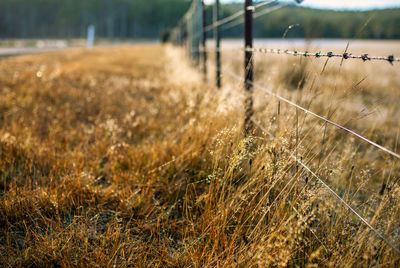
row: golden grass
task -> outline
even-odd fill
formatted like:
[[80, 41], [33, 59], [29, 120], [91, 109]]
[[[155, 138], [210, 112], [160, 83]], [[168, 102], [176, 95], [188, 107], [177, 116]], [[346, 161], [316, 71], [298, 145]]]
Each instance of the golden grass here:
[[[273, 141], [256, 129], [251, 137], [242, 136], [242, 85], [224, 76], [224, 89], [217, 92], [214, 87], [203, 83], [201, 75], [189, 65], [180, 51], [171, 47], [151, 46], [80, 49], [0, 60], [0, 260], [3, 266], [182, 266], [189, 267], [218, 266], [399, 266], [400, 258], [390, 247], [377, 238], [301, 168], [297, 168], [288, 152], [296, 152], [365, 217], [396, 245], [400, 247], [400, 195], [398, 162], [359, 141], [299, 113], [299, 135], [296, 139], [295, 110], [282, 104], [278, 116], [276, 101], [256, 92], [256, 117], [278, 138]], [[286, 73], [279, 72], [290, 63], [299, 65], [299, 59], [280, 60], [277, 56], [257, 61], [257, 78], [261, 83], [315, 111], [332, 118], [397, 151], [398, 133], [398, 72], [380, 65], [369, 65], [380, 78], [357, 84], [368, 70], [345, 65], [339, 71], [333, 62], [322, 75], [319, 62], [305, 62]], [[371, 113], [370, 117], [359, 119], [363, 105], [369, 107], [379, 106], [380, 113]], [[225, 56], [226, 67], [239, 69], [240, 60], [229, 62]], [[301, 91], [295, 84], [305, 77]], [[380, 95], [386, 98], [377, 104]]]

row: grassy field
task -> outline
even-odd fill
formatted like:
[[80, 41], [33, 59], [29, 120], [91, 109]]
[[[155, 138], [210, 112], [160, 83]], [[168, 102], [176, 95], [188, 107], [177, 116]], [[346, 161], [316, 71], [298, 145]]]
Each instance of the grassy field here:
[[[395, 267], [400, 265], [400, 255], [376, 236], [291, 158], [295, 154], [305, 162], [364, 217], [396, 246], [400, 247], [400, 166], [398, 160], [341, 131], [314, 119], [255, 90], [255, 119], [277, 137], [273, 140], [257, 128], [248, 138], [243, 136], [243, 90], [241, 83], [224, 74], [223, 87], [219, 92], [212, 85], [212, 60], [208, 83], [204, 83], [200, 72], [191, 67], [181, 50], [167, 46], [149, 45], [117, 48], [76, 49], [0, 60], [0, 266], [98, 266], [133, 267], [276, 266], [372, 266]], [[325, 60], [258, 55], [256, 59], [256, 79], [258, 83], [318, 113], [344, 125], [399, 153], [400, 77], [399, 65], [391, 66], [387, 62], [359, 64], [332, 60], [325, 64]], [[224, 69], [240, 73], [243, 56], [224, 54]], [[376, 53], [387, 53], [376, 47]], [[397, 45], [387, 51], [399, 50]]]

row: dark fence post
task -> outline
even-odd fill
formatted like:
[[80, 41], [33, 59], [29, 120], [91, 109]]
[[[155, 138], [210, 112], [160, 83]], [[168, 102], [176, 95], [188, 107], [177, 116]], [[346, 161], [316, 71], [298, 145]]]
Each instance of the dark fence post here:
[[179, 45], [182, 46], [183, 46], [184, 34], [184, 30], [183, 21], [181, 20], [178, 25], [179, 29]]
[[182, 30], [182, 41], [181, 46], [183, 47], [187, 46], [187, 40], [188, 36], [187, 27], [187, 20], [185, 19], [183, 19], [182, 23], [182, 27], [181, 32]]
[[208, 80], [207, 79], [207, 53], [206, 49], [207, 33], [205, 29], [207, 25], [207, 13], [206, 6], [203, 0], [202, 3], [202, 7], [203, 11], [202, 16], [203, 14], [203, 25], [202, 29], [203, 33], [202, 47], [203, 51], [202, 55], [203, 57], [203, 67], [204, 81]]
[[192, 62], [194, 65], [198, 65], [199, 53], [198, 31], [197, 25], [198, 21], [196, 17], [197, 15], [197, 0], [193, 8], [193, 10], [191, 16], [191, 26], [192, 32], [191, 39], [192, 43], [191, 47], [192, 51]]
[[196, 55], [196, 45], [195, 38], [196, 40], [195, 33], [196, 35], [195, 18], [195, 5], [194, 7], [195, 2], [192, 2], [192, 6], [191, 7], [190, 12], [188, 15], [188, 20], [187, 24], [188, 28], [188, 47], [191, 61], [192, 65], [195, 61]]
[[200, 45], [202, 45], [203, 41], [203, 1], [201, 0], [196, 0], [193, 15], [194, 13], [193, 23], [194, 51], [194, 61], [195, 65], [199, 66], [200, 64]]
[[245, 42], [245, 66], [244, 64], [245, 72], [245, 88], [246, 92], [245, 107], [245, 116], [244, 129], [245, 135], [250, 135], [253, 128], [253, 124], [251, 120], [254, 113], [253, 108], [252, 85], [254, 77], [253, 74], [254, 65], [253, 56], [253, 13], [254, 9], [253, 5], [252, 0], [246, 0], [244, 8], [245, 8], [244, 36]]
[[221, 66], [220, 47], [220, 30], [219, 26], [216, 26], [216, 25], [220, 18], [220, 9], [219, 11], [220, 6], [220, 2], [219, 0], [215, 0], [214, 13], [213, 19], [214, 27], [214, 37], [216, 45], [216, 84], [218, 88], [221, 88]]
[[191, 14], [186, 17], [186, 41], [187, 51], [190, 58], [191, 61], [193, 59], [192, 50], [192, 34], [191, 17], [192, 16]]

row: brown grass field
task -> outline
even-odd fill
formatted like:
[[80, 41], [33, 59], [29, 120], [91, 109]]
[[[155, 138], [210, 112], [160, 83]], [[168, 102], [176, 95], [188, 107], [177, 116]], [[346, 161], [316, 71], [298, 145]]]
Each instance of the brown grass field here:
[[[249, 137], [243, 136], [243, 85], [225, 74], [222, 88], [219, 92], [213, 85], [213, 63], [210, 59], [208, 83], [204, 83], [200, 71], [191, 66], [181, 50], [170, 46], [150, 45], [106, 48], [78, 49], [0, 59], [0, 266], [42, 267], [46, 266], [181, 267], [286, 267], [399, 267], [400, 255], [373, 233], [291, 157], [296, 154], [364, 218], [396, 246], [400, 248], [400, 169], [399, 160], [348, 134], [254, 89], [255, 119], [277, 138], [272, 139], [256, 127]], [[327, 117], [398, 153], [400, 137], [400, 63], [350, 61], [311, 59], [278, 55], [256, 55], [256, 82], [319, 114]], [[350, 51], [387, 55], [391, 53], [400, 54], [398, 42], [390, 42]], [[223, 69], [242, 74], [242, 54], [223, 53]]]

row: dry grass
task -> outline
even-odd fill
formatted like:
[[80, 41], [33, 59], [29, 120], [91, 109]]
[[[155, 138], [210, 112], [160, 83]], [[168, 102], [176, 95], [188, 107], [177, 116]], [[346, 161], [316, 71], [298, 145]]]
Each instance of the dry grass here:
[[[357, 140], [300, 113], [297, 139], [295, 110], [282, 104], [278, 115], [276, 101], [255, 92], [257, 117], [278, 138], [273, 141], [259, 131], [244, 139], [242, 133], [242, 90], [240, 84], [225, 78], [223, 91], [217, 92], [212, 86], [202, 83], [202, 78], [176, 49], [158, 46], [131, 47], [76, 50], [0, 60], [0, 147], [0, 263], [4, 266], [189, 266], [377, 266], [394, 267], [400, 264], [399, 255], [372, 234], [302, 169], [298, 169], [286, 149], [299, 154], [350, 203], [396, 245], [400, 247], [400, 195], [398, 162]], [[372, 64], [368, 65], [379, 78], [357, 83], [371, 70], [359, 69], [346, 64], [338, 71], [338, 63], [330, 63], [323, 74], [318, 62], [302, 62], [301, 67], [286, 73], [279, 71], [290, 64], [300, 64], [298, 59], [282, 60], [276, 57], [258, 61], [257, 79], [266, 85], [312, 109], [358, 131], [398, 152], [399, 76], [394, 67]], [[377, 107], [378, 112], [371, 111], [361, 119], [363, 107]], [[239, 70], [240, 60], [225, 63]], [[296, 80], [303, 80], [301, 89], [296, 88]]]

